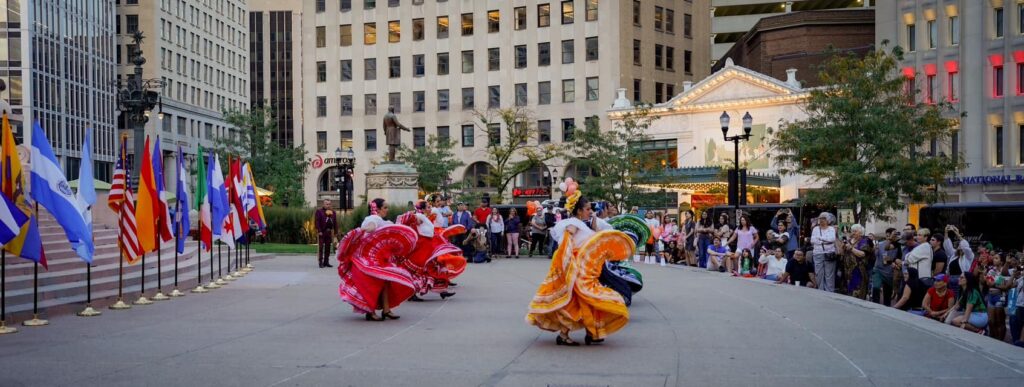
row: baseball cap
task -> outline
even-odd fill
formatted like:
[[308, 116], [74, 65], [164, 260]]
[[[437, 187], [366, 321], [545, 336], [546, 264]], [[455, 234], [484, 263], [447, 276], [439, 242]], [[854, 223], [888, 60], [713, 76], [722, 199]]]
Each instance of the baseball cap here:
[[946, 274], [939, 274], [935, 276], [935, 280], [938, 281], [944, 282], [948, 282], [948, 278]]

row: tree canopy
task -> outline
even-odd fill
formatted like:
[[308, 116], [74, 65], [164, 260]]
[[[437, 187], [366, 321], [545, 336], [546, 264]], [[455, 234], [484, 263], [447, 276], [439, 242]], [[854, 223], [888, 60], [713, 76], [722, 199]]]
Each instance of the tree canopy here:
[[445, 180], [449, 178], [455, 169], [464, 165], [460, 159], [456, 158], [452, 150], [456, 143], [455, 141], [447, 138], [442, 139], [436, 136], [430, 136], [425, 146], [410, 148], [403, 145], [399, 150], [397, 159], [414, 167], [419, 174], [419, 189], [424, 192], [436, 192], [445, 187]]
[[270, 109], [260, 107], [248, 111], [228, 110], [224, 112], [224, 118], [231, 127], [228, 136], [219, 137], [214, 141], [215, 149], [225, 163], [228, 156], [241, 157], [250, 163], [257, 182], [260, 186], [274, 192], [273, 201], [278, 206], [286, 203], [291, 207], [300, 207], [305, 206], [303, 183], [307, 171], [306, 152], [303, 147], [286, 147], [271, 139], [271, 134], [277, 130], [276, 121]]

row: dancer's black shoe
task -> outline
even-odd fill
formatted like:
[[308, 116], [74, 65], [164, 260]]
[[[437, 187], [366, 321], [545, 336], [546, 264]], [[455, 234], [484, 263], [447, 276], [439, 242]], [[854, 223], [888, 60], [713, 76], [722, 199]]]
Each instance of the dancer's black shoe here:
[[457, 293], [449, 292], [441, 292], [440, 295], [443, 300], [449, 297], [451, 297], [455, 295]]
[[383, 321], [385, 317], [379, 317], [374, 313], [366, 313], [364, 318], [368, 321]]
[[394, 314], [393, 313], [389, 311], [390, 312], [382, 313], [382, 319], [386, 319], [390, 318], [391, 319], [396, 320], [401, 318], [401, 316]]
[[565, 338], [559, 335], [560, 336], [556, 336], [556, 345], [575, 346], [579, 346], [580, 344], [567, 337]]
[[590, 345], [598, 343], [602, 343], [605, 339], [594, 339], [588, 331], [585, 337], [585, 341], [586, 345]]
[[413, 295], [409, 300], [411, 301], [420, 302], [425, 301], [416, 295]]

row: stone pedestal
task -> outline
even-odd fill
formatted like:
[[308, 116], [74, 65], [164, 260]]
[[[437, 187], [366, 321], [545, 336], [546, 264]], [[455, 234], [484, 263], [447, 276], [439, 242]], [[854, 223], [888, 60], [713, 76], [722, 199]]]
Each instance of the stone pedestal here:
[[410, 201], [415, 202], [418, 198], [418, 174], [415, 168], [400, 162], [381, 163], [373, 168], [366, 174], [367, 201], [382, 197], [395, 211], [405, 207]]

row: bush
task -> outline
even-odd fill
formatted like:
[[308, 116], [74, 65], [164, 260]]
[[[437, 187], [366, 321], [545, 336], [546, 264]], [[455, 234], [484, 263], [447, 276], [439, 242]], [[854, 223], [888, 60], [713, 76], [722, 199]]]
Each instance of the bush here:
[[275, 206], [264, 209], [267, 223], [267, 237], [269, 242], [274, 243], [303, 244], [309, 244], [316, 243], [316, 234], [313, 225], [315, 210], [310, 208], [304, 208], [282, 207]]

